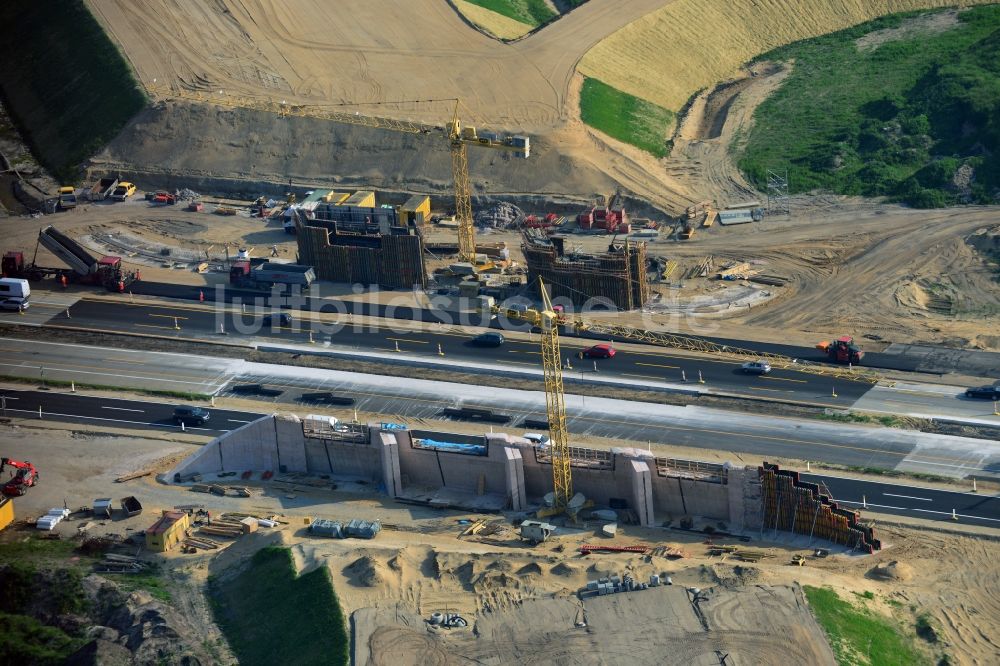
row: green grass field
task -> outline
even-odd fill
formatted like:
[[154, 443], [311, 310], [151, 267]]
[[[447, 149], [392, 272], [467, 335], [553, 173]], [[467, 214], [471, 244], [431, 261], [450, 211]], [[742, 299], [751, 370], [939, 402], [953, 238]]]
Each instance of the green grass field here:
[[[833, 589], [804, 586], [804, 590], [814, 615], [826, 634], [840, 666], [918, 666], [931, 663], [929, 659], [913, 646], [913, 640], [901, 634], [899, 629], [890, 621], [861, 606], [857, 606], [840, 598]], [[860, 599], [870, 599], [865, 595], [858, 595]]]
[[285, 548], [269, 547], [257, 552], [248, 568], [229, 581], [212, 580], [210, 587], [215, 617], [242, 666], [270, 666], [274, 664], [319, 665], [341, 666], [348, 663], [349, 642], [344, 618], [327, 569], [322, 567], [296, 578], [291, 551]]
[[595, 78], [585, 78], [581, 93], [580, 105], [582, 120], [588, 125], [616, 139], [637, 147], [658, 157], [663, 157], [668, 154], [667, 131], [674, 118], [673, 112], [613, 88]]
[[[876, 30], [897, 27], [912, 14], [890, 16], [840, 32], [787, 46], [762, 56], [761, 60], [796, 61], [791, 74], [782, 87], [756, 110], [755, 123], [738, 164], [759, 187], [764, 187], [768, 167], [788, 168], [791, 191], [825, 190], [850, 195], [885, 196], [924, 208], [963, 203], [995, 203], [1000, 193], [1000, 5], [976, 7], [958, 14], [958, 25], [936, 34], [912, 34], [903, 39], [886, 41], [869, 49], [858, 49], [854, 40]], [[976, 175], [966, 191], [951, 185], [957, 170]]]
[[536, 27], [545, 23], [558, 15], [547, 6], [543, 0], [466, 0], [469, 2], [523, 23]]
[[0, 3], [0, 91], [10, 115], [39, 160], [52, 174], [66, 182], [74, 181], [80, 163], [107, 143], [146, 103], [145, 95], [138, 87], [130, 67], [81, 0], [68, 0], [56, 6], [30, 0], [6, 0]]

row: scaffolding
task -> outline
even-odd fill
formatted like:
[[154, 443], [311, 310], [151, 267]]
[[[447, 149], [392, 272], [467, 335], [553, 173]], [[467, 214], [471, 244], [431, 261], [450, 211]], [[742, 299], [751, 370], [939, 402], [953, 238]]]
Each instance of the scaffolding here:
[[522, 249], [529, 272], [529, 283], [540, 277], [551, 287], [552, 298], [569, 299], [575, 306], [582, 307], [591, 299], [600, 299], [619, 310], [630, 310], [642, 307], [649, 299], [650, 293], [646, 269], [646, 245], [640, 242], [626, 241], [611, 244], [607, 252], [602, 254], [588, 254], [565, 251], [565, 239], [557, 236], [550, 238], [534, 230], [527, 230], [522, 235]]
[[817, 538], [844, 545], [861, 552], [872, 553], [881, 549], [881, 542], [874, 536], [874, 527], [861, 523], [859, 512], [842, 508], [816, 484], [802, 481], [798, 472], [781, 470], [778, 465], [766, 463], [758, 469], [762, 490], [762, 511], [761, 538], [766, 530], [789, 532], [800, 535], [807, 535], [811, 541]]
[[783, 170], [768, 169], [766, 174], [767, 182], [767, 211], [768, 215], [774, 215], [783, 214], [790, 215], [789, 197], [788, 174], [787, 169]]

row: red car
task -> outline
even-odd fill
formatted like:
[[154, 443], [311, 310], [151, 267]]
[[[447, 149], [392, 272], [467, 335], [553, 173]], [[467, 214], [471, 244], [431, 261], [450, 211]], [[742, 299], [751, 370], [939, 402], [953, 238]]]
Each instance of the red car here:
[[611, 344], [605, 343], [600, 343], [584, 350], [579, 353], [579, 358], [607, 358], [609, 359], [615, 357], [616, 351]]

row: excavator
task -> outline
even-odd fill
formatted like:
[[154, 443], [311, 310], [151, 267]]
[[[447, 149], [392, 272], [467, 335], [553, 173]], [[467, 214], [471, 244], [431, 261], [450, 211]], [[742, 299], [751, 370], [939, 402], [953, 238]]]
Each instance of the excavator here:
[[37, 485], [39, 478], [38, 472], [34, 465], [27, 461], [19, 461], [4, 457], [0, 459], [0, 475], [8, 465], [16, 470], [13, 476], [3, 485], [3, 494], [7, 496], [22, 496], [26, 493], [28, 488]]

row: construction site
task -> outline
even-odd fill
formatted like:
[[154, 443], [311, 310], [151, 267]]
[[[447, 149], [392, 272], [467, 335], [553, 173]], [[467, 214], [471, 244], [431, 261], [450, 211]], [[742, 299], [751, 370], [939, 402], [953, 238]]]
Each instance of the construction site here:
[[[478, 2], [232, 2], [86, 0], [78, 4], [143, 101], [112, 136], [94, 139], [73, 169], [44, 169], [28, 147], [59, 142], [22, 118], [39, 104], [0, 83], [15, 120], [0, 116], [0, 226], [4, 227], [0, 287], [0, 576], [26, 664], [36, 636], [51, 636], [53, 660], [76, 664], [608, 664], [989, 664], [1000, 656], [996, 529], [1000, 516], [1000, 293], [996, 288], [1000, 234], [993, 206], [918, 210], [884, 199], [788, 191], [796, 170], [768, 166], [767, 189], [755, 187], [735, 163], [761, 105], [787, 82], [796, 64], [756, 59], [773, 49], [896, 12], [943, 6], [943, 2], [811, 0], [791, 17], [780, 2], [544, 2], [551, 17], [533, 26]], [[665, 110], [655, 154], [598, 129], [586, 119], [586, 89], [595, 81]], [[886, 42], [958, 26], [957, 10], [932, 19], [904, 16], [879, 38]], [[704, 44], [721, 42], [718, 58], [705, 58]]]

